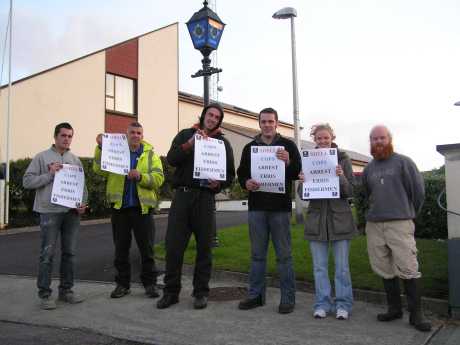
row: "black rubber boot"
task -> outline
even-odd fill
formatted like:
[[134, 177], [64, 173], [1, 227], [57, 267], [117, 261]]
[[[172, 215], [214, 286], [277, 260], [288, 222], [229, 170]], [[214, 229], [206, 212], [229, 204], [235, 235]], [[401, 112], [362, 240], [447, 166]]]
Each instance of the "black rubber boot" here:
[[425, 332], [431, 331], [431, 323], [427, 320], [425, 318], [422, 311], [421, 294], [421, 290], [420, 286], [419, 279], [406, 279], [408, 280], [403, 280], [407, 299], [408, 307], [410, 314], [409, 320], [411, 325], [413, 325], [417, 330]]
[[402, 309], [401, 295], [399, 283], [399, 279], [400, 278], [396, 277], [391, 279], [383, 279], [384, 288], [386, 293], [388, 307], [388, 311], [386, 313], [378, 314], [377, 319], [384, 322], [391, 321], [402, 318], [403, 314]]

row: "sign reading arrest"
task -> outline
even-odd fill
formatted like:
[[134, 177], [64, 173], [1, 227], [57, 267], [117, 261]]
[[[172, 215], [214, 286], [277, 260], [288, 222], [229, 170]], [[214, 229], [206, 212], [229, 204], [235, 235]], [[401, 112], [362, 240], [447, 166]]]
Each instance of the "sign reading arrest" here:
[[104, 133], [102, 136], [102, 138], [101, 170], [108, 171], [117, 174], [123, 175], [127, 175], [130, 169], [130, 153], [126, 135], [122, 134]]
[[306, 150], [302, 151], [302, 169], [305, 179], [303, 185], [303, 199], [313, 199], [336, 198], [340, 198], [339, 182], [339, 178], [336, 174], [336, 168], [338, 164], [337, 149], [333, 148], [328, 149], [320, 149]]
[[51, 203], [71, 208], [77, 208], [81, 206], [83, 197], [84, 185], [84, 181], [85, 181], [83, 169], [79, 166], [67, 164], [63, 164], [63, 167], [55, 173], [51, 196]]
[[226, 151], [224, 142], [221, 140], [203, 136], [196, 134], [195, 137], [194, 163], [193, 178], [198, 179], [209, 179], [222, 181], [226, 181]]
[[285, 193], [285, 162], [276, 157], [276, 152], [280, 149], [284, 149], [284, 146], [251, 146], [251, 178], [257, 181], [260, 185], [259, 189], [255, 191], [277, 193]]

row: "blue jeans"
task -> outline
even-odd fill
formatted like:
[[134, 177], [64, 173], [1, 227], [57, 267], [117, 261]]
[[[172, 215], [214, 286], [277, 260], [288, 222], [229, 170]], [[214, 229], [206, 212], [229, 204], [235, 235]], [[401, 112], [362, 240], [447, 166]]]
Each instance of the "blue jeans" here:
[[251, 265], [249, 279], [249, 298], [255, 298], [261, 296], [264, 301], [266, 285], [265, 279], [266, 271], [266, 259], [270, 236], [271, 235], [272, 240], [276, 254], [278, 271], [280, 278], [281, 300], [282, 304], [295, 304], [295, 276], [292, 263], [291, 248], [290, 219], [290, 212], [254, 211], [250, 211], [248, 215], [249, 225], [249, 231], [251, 246]]
[[[322, 309], [328, 312], [338, 308], [351, 312], [353, 300], [352, 286], [348, 260], [349, 254], [350, 240], [340, 240], [336, 241], [310, 241], [310, 245], [313, 261], [315, 288], [315, 300], [314, 309]], [[334, 256], [335, 264], [335, 292], [336, 296], [334, 305], [331, 295], [331, 286], [328, 273], [329, 244], [331, 244]]]
[[80, 216], [74, 211], [70, 211], [66, 213], [44, 213], [40, 214], [41, 241], [41, 246], [39, 264], [39, 269], [37, 281], [37, 286], [39, 290], [38, 294], [40, 298], [48, 297], [52, 294], [51, 285], [51, 279], [53, 267], [53, 260], [58, 236], [61, 235], [61, 253], [60, 280], [59, 291], [72, 290], [74, 279], [75, 256], [77, 236], [80, 224]]

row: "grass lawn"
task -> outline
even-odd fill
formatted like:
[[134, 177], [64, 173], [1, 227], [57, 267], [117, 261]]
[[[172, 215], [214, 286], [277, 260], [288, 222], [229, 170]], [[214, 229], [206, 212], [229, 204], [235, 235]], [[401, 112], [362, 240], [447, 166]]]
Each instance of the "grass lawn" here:
[[[447, 263], [447, 242], [442, 242], [435, 240], [417, 239], [417, 245], [422, 275], [424, 296], [446, 299], [448, 294]], [[219, 238], [220, 246], [213, 251], [213, 265], [215, 269], [243, 272], [248, 272], [250, 264], [250, 249], [247, 225], [243, 225], [219, 230]], [[354, 288], [365, 289], [379, 291], [383, 289], [381, 279], [371, 271], [368, 257], [365, 236], [360, 236], [352, 240], [350, 254], [350, 268]], [[303, 237], [303, 227], [295, 225], [292, 228], [292, 241], [294, 264], [297, 280], [313, 281], [312, 266], [312, 260], [308, 243]], [[272, 245], [270, 245], [268, 259], [268, 274], [277, 276], [275, 255]], [[186, 251], [184, 261], [189, 264], [194, 264], [196, 246], [193, 237]], [[155, 247], [157, 257], [163, 260], [165, 255], [164, 244], [160, 244]], [[331, 279], [333, 279], [334, 266], [332, 253], [330, 253], [329, 268]]]

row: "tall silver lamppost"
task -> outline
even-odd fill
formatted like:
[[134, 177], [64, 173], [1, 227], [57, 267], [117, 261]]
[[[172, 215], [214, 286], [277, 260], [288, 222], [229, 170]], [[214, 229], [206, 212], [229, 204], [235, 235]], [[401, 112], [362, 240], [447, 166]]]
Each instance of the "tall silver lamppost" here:
[[[299, 118], [298, 92], [297, 75], [296, 50], [295, 29], [294, 17], [297, 17], [297, 12], [295, 8], [289, 7], [285, 7], [274, 13], [272, 17], [275, 19], [290, 19], [291, 25], [291, 37], [292, 59], [292, 71], [293, 93], [293, 112], [294, 132], [294, 136], [295, 142], [299, 150], [301, 149], [300, 123]], [[295, 204], [296, 220], [297, 224], [303, 223], [303, 218], [302, 214], [300, 197], [297, 192], [299, 181], [296, 181], [295, 186]]]

